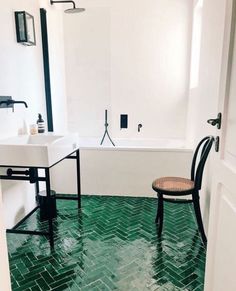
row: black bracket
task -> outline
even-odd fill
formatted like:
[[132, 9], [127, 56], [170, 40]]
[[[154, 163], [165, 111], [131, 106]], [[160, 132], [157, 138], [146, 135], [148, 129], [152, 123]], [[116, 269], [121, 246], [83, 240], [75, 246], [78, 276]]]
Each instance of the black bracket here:
[[12, 97], [10, 96], [0, 96], [0, 108], [12, 108], [13, 111], [13, 103], [11, 103], [12, 99]]
[[29, 179], [30, 183], [34, 183], [36, 182], [38, 177], [37, 176], [37, 172], [36, 168], [29, 168], [29, 170], [21, 171], [12, 170], [10, 167], [8, 170], [7, 168], [7, 173], [6, 171], [8, 177], [12, 177], [14, 175], [20, 175], [29, 176]]
[[23, 175], [28, 176], [29, 174], [29, 170], [21, 171], [17, 171], [13, 170], [10, 168], [8, 169], [7, 170], [7, 176], [11, 177], [13, 175]]
[[217, 128], [220, 129], [221, 127], [222, 114], [220, 113], [219, 112], [216, 119], [208, 119], [207, 122], [208, 123], [212, 125], [212, 126], [216, 126], [217, 124]]

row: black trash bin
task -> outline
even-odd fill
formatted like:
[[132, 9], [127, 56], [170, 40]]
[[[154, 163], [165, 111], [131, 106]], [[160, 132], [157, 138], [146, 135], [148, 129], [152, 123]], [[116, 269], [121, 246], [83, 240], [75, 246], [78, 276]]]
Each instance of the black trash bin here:
[[42, 221], [47, 220], [49, 219], [49, 215], [51, 215], [52, 218], [55, 218], [57, 216], [56, 199], [56, 192], [52, 190], [51, 191], [50, 199], [48, 199], [46, 194], [46, 190], [42, 191], [40, 191], [38, 195], [38, 200], [40, 208], [40, 220]]

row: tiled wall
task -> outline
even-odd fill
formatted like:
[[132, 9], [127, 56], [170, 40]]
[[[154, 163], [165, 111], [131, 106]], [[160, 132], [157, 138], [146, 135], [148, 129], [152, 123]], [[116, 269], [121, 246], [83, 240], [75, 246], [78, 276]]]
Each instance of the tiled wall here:
[[[108, 109], [109, 128], [113, 137], [119, 138], [185, 138], [189, 74], [192, 15], [192, 1], [187, 0], [161, 1], [138, 1], [133, 0], [109, 1], [103, 0], [97, 1], [81, 0], [79, 6], [86, 7], [86, 11], [77, 16], [65, 15], [65, 46], [67, 91], [69, 116], [68, 121], [69, 129], [78, 132], [82, 136], [102, 137], [104, 126], [104, 110]], [[120, 130], [120, 114], [129, 114], [128, 129]], [[143, 126], [139, 134], [137, 129], [140, 122]]]

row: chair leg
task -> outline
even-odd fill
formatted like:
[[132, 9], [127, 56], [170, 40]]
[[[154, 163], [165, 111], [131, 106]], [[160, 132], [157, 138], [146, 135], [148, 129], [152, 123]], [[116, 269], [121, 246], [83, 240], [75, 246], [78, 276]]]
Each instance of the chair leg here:
[[161, 194], [157, 193], [158, 199], [157, 205], [157, 209], [156, 214], [155, 223], [158, 224], [160, 216], [160, 207], [161, 209], [160, 203], [161, 205], [160, 195]]
[[199, 196], [198, 192], [192, 195], [193, 199], [194, 208], [197, 222], [200, 234], [201, 234], [201, 237], [204, 244], [205, 246], [207, 243], [207, 239], [205, 234], [204, 227], [203, 225], [201, 212], [199, 200]]
[[163, 194], [159, 194], [158, 197], [158, 208], [156, 218], [156, 223], [159, 223], [158, 236], [160, 237], [162, 232], [163, 224]]

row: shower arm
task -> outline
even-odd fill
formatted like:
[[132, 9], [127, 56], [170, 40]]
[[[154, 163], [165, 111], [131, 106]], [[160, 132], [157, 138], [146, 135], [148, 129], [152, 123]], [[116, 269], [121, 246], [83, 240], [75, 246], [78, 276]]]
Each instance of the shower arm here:
[[73, 5], [73, 9], [77, 8], [76, 7], [75, 2], [71, 0], [65, 1], [67, 0], [62, 0], [58, 1], [50, 0], [51, 5], [53, 5], [55, 3], [72, 3]]

